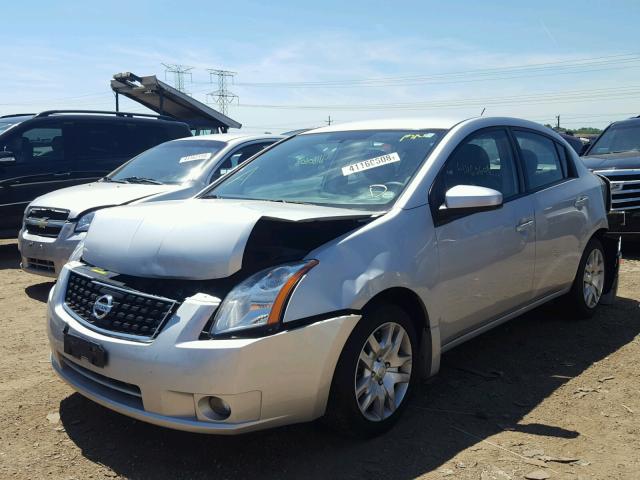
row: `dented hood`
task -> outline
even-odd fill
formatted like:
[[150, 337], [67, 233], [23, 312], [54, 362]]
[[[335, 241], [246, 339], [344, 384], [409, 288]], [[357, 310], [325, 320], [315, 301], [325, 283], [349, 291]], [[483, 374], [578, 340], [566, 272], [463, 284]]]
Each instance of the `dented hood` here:
[[70, 211], [70, 218], [74, 218], [85, 211], [101, 207], [120, 205], [134, 201], [142, 198], [176, 189], [176, 185], [127, 184], [106, 182], [95, 182], [64, 188], [42, 195], [32, 202], [31, 206], [65, 209]]
[[246, 245], [255, 226], [262, 218], [298, 223], [369, 218], [373, 215], [369, 212], [347, 209], [263, 201], [220, 199], [190, 199], [182, 201], [171, 201], [127, 206], [104, 210], [97, 213], [85, 239], [83, 259], [90, 264], [118, 273], [143, 277], [168, 278], [203, 280], [229, 277], [241, 269]]

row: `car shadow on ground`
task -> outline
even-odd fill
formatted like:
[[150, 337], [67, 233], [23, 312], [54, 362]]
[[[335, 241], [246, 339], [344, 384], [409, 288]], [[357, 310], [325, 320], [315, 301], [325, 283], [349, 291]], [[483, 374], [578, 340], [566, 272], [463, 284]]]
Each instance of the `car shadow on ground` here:
[[32, 299], [45, 303], [47, 302], [49, 293], [55, 282], [53, 281], [46, 282], [35, 284], [30, 285], [25, 288], [25, 294]]
[[16, 269], [20, 267], [20, 255], [17, 247], [17, 243], [2, 243], [0, 246], [0, 270]]
[[640, 260], [640, 242], [635, 242], [623, 241], [622, 248], [623, 258], [634, 260]]
[[359, 440], [340, 437], [316, 423], [288, 427], [236, 437], [209, 436], [173, 431], [145, 424], [109, 411], [77, 394], [65, 398], [60, 405], [61, 420], [68, 435], [81, 449], [86, 458], [109, 467], [122, 476], [135, 479], [156, 478], [270, 478], [375, 478], [410, 479], [440, 467], [461, 451], [505, 429], [511, 429], [535, 435], [572, 439], [582, 434], [565, 426], [522, 421], [523, 417], [561, 386], [591, 366], [633, 340], [640, 331], [637, 301], [620, 297], [614, 306], [601, 308], [595, 318], [587, 321], [569, 321], [557, 310], [549, 306], [537, 309], [465, 344], [444, 355], [440, 374], [431, 382], [418, 385], [411, 402], [397, 425], [385, 435], [370, 440]]

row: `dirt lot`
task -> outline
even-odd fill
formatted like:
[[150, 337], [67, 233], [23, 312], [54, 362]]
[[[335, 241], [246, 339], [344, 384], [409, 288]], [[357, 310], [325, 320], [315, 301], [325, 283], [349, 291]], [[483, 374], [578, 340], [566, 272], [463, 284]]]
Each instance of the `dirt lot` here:
[[55, 377], [48, 364], [48, 349], [45, 331], [45, 300], [52, 283], [19, 271], [15, 242], [3, 241], [0, 250], [0, 479], [60, 478], [65, 479], [110, 478], [370, 478], [409, 479], [413, 478], [520, 479], [537, 470], [553, 479], [640, 479], [640, 252], [629, 252], [623, 266], [618, 303], [603, 309], [592, 321], [569, 322], [549, 307], [536, 310], [470, 342], [445, 355], [440, 376], [418, 388], [407, 414], [390, 433], [374, 440], [358, 441], [337, 437], [316, 424], [301, 425], [234, 438], [205, 436], [171, 431], [141, 423], [109, 411], [79, 396]]

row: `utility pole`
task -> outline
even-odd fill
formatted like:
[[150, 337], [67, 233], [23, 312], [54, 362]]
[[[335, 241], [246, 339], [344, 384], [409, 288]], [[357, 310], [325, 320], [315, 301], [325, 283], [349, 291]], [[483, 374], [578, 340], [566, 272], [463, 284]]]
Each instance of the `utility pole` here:
[[333, 121], [330, 115], [329, 115], [327, 120], [324, 122], [329, 126], [331, 125]]
[[167, 74], [172, 72], [174, 80], [174, 87], [178, 90], [184, 93], [187, 93], [185, 89], [185, 78], [188, 74], [190, 81], [192, 81], [192, 75], [191, 71], [194, 67], [178, 64], [169, 64], [161, 63], [165, 68], [165, 81], [167, 78]]
[[206, 97], [211, 97], [216, 102], [221, 113], [225, 115], [227, 114], [229, 104], [233, 103], [234, 99], [237, 100], [239, 96], [228, 90], [228, 79], [232, 79], [238, 73], [230, 71], [217, 69], [208, 69], [210, 76], [210, 82], [214, 84], [214, 77], [217, 77], [218, 90], [208, 93]]
[[560, 115], [557, 115], [556, 118], [557, 123], [556, 127], [559, 131], [560, 127]]

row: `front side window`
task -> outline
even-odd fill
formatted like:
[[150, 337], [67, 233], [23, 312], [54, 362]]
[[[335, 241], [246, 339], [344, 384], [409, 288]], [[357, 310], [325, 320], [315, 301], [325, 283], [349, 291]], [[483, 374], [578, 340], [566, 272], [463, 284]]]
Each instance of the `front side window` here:
[[13, 153], [17, 163], [26, 163], [50, 161], [59, 161], [64, 160], [65, 156], [64, 150], [65, 150], [62, 127], [38, 127], [14, 133], [1, 141], [0, 150], [5, 151], [9, 151]]
[[433, 200], [437, 208], [444, 203], [444, 196], [450, 188], [460, 185], [467, 185], [480, 186], [493, 189], [501, 192], [505, 200], [516, 195], [519, 191], [517, 174], [513, 154], [507, 133], [503, 130], [490, 130], [473, 135], [460, 144], [447, 161], [437, 180]]
[[201, 140], [177, 140], [162, 144], [145, 151], [108, 175], [107, 179], [112, 181], [131, 182], [138, 182], [178, 184], [197, 178], [204, 170], [209, 161], [227, 144], [221, 141]]
[[599, 138], [589, 152], [589, 155], [604, 154], [618, 153], [630, 151], [640, 151], [640, 122], [635, 122], [631, 124], [614, 125], [608, 128]]
[[566, 175], [554, 141], [544, 136], [530, 132], [515, 130], [514, 134], [520, 150], [525, 178], [529, 189], [534, 190], [561, 181]]
[[292, 138], [278, 145], [229, 174], [227, 178], [206, 193], [204, 197], [251, 199], [316, 204], [339, 207], [375, 210], [383, 210], [395, 201], [420, 166], [444, 134], [445, 130], [369, 130], [303, 134]]

